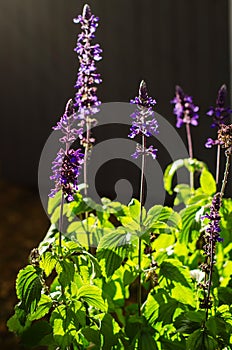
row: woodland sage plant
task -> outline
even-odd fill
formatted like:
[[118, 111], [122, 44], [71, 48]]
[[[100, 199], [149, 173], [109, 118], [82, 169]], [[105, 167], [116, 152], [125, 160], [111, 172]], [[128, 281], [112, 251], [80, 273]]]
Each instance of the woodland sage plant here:
[[[217, 129], [217, 139], [210, 143], [218, 145], [225, 154], [225, 168], [223, 174], [219, 174], [221, 168], [216, 169], [218, 184], [208, 169], [207, 165], [194, 157], [190, 126], [197, 126], [200, 119], [199, 107], [194, 105], [192, 97], [186, 95], [181, 87], [176, 86], [176, 95], [173, 101], [178, 128], [185, 124], [189, 150], [189, 158], [177, 160], [167, 166], [164, 175], [164, 188], [170, 194], [175, 194], [174, 206], [183, 207], [179, 212], [168, 206], [154, 205], [148, 211], [144, 208], [146, 159], [150, 156], [155, 160], [163, 155], [153, 145], [147, 146], [148, 138], [158, 133], [158, 121], [153, 110], [156, 101], [148, 95], [146, 83], [141, 81], [138, 96], [131, 101], [135, 105], [129, 137], [138, 141], [132, 157], [141, 159], [140, 195], [138, 199], [133, 198], [128, 205], [105, 198], [98, 204], [88, 197], [88, 177], [87, 166], [94, 141], [92, 128], [96, 123], [96, 115], [100, 102], [97, 96], [97, 85], [102, 81], [96, 70], [96, 63], [101, 57], [100, 45], [92, 43], [99, 19], [93, 15], [89, 6], [85, 4], [82, 14], [73, 21], [81, 25], [81, 32], [78, 37], [76, 50], [80, 64], [76, 86], [76, 95], [68, 101], [63, 115], [54, 129], [62, 133], [60, 141], [62, 146], [53, 162], [51, 179], [55, 182], [48, 203], [48, 212], [51, 216], [51, 227], [38, 247], [31, 251], [28, 265], [19, 271], [16, 281], [16, 290], [18, 301], [12, 316], [8, 321], [8, 328], [18, 336], [25, 347], [68, 350], [94, 349], [99, 350], [152, 350], [198, 350], [202, 349], [217, 350], [232, 350], [232, 199], [224, 197], [226, 186], [231, 183], [230, 168], [232, 149], [232, 125], [228, 122], [231, 109], [225, 106], [225, 84], [219, 91], [216, 107], [211, 107], [207, 114], [213, 117]], [[178, 184], [173, 188], [173, 176], [183, 166], [190, 172], [190, 184]], [[85, 185], [79, 183], [79, 174], [83, 171]], [[64, 218], [69, 226], [63, 227]], [[75, 146], [78, 138], [79, 146]]]

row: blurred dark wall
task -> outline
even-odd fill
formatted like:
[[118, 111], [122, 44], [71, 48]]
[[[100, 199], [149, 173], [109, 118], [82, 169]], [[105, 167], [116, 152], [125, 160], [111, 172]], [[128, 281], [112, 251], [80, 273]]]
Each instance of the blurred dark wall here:
[[[96, 41], [100, 43], [104, 51], [103, 60], [97, 65], [102, 75], [103, 83], [99, 89], [99, 95], [103, 102], [128, 101], [137, 94], [138, 85], [141, 79], [146, 79], [150, 93], [157, 101], [157, 111], [171, 121], [175, 126], [175, 121], [169, 101], [173, 97], [175, 84], [181, 84], [185, 91], [194, 96], [195, 103], [201, 105], [201, 115], [200, 126], [193, 130], [195, 156], [208, 162], [211, 157], [211, 167], [213, 171], [214, 152], [204, 149], [205, 138], [215, 135], [210, 126], [210, 118], [204, 115], [209, 105], [214, 104], [217, 90], [223, 82], [229, 86], [228, 0], [196, 0], [192, 1], [180, 0], [90, 0], [89, 3], [94, 13], [100, 17], [100, 21]], [[21, 184], [35, 185], [37, 181], [37, 167], [41, 151], [52, 127], [62, 113], [67, 99], [75, 94], [74, 87], [78, 65], [77, 57], [73, 50], [80, 27], [72, 23], [72, 19], [81, 12], [84, 2], [75, 0], [11, 0], [0, 3], [1, 73], [1, 147], [0, 176]], [[185, 138], [184, 130], [180, 130], [180, 134]]]

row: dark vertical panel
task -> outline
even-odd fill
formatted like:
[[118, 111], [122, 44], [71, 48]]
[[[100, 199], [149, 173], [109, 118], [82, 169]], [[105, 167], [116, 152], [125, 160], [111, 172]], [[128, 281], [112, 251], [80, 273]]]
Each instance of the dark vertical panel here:
[[[197, 0], [193, 1], [179, 0], [116, 0], [89, 0], [93, 10], [101, 19], [96, 39], [104, 49], [104, 60], [97, 65], [103, 77], [103, 84], [98, 90], [103, 101], [127, 101], [137, 93], [138, 84], [141, 79], [146, 79], [150, 92], [157, 100], [157, 110], [175, 125], [169, 102], [173, 95], [175, 83], [181, 84], [185, 90], [194, 96], [196, 103], [201, 105], [203, 115], [208, 105], [214, 103], [217, 90], [222, 83], [229, 83], [228, 13], [228, 0]], [[78, 65], [76, 55], [73, 51], [80, 26], [72, 24], [72, 19], [80, 12], [85, 1], [45, 0], [36, 1], [26, 0], [12, 0], [0, 3], [1, 79], [1, 124], [3, 132], [1, 138], [1, 174], [18, 182], [36, 183], [38, 159], [42, 148], [52, 126], [62, 112], [67, 99], [74, 94], [73, 86], [75, 82]], [[193, 130], [193, 136], [200, 142], [195, 142], [196, 156], [207, 161], [210, 152], [202, 149], [207, 132], [213, 136], [213, 131], [209, 129], [210, 119], [202, 115], [200, 128]], [[14, 154], [14, 162], [9, 161], [8, 151]], [[179, 133], [184, 137], [184, 130]]]

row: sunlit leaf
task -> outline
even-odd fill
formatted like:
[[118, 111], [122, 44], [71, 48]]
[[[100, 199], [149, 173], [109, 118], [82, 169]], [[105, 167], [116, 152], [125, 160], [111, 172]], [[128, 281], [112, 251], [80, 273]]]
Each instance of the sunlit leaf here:
[[28, 266], [21, 270], [20, 271], [17, 277], [16, 282], [16, 289], [17, 295], [20, 300], [22, 300], [21, 308], [30, 313], [34, 312], [39, 301], [41, 296], [42, 285], [41, 280], [41, 275], [42, 271], [40, 268], [36, 268], [30, 265], [28, 265]]

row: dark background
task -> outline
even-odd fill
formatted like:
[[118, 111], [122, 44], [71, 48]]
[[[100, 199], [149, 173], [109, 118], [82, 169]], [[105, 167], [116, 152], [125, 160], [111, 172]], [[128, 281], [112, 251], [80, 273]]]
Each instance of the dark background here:
[[[73, 0], [12, 0], [0, 2], [0, 33], [1, 53], [0, 57], [1, 75], [0, 79], [1, 113], [0, 161], [1, 219], [0, 235], [1, 241], [1, 265], [3, 280], [0, 295], [1, 307], [3, 319], [8, 318], [12, 311], [15, 298], [13, 282], [19, 269], [25, 264], [30, 251], [43, 237], [48, 226], [47, 218], [40, 204], [37, 189], [37, 170], [40, 154], [52, 127], [63, 112], [67, 99], [74, 96], [74, 85], [78, 68], [78, 62], [74, 49], [80, 26], [72, 23], [73, 17], [82, 12], [83, 1]], [[151, 96], [157, 99], [157, 111], [175, 125], [175, 119], [169, 102], [173, 96], [176, 83], [181, 85], [187, 93], [193, 96], [195, 103], [201, 107], [200, 125], [192, 130], [195, 156], [209, 164], [210, 169], [214, 171], [215, 152], [204, 148], [206, 137], [214, 137], [215, 131], [210, 128], [210, 118], [204, 115], [207, 108], [215, 102], [217, 91], [222, 84], [226, 83], [229, 89], [229, 13], [227, 0], [93, 0], [88, 2], [96, 16], [101, 17], [96, 39], [104, 50], [103, 59], [98, 65], [98, 70], [102, 74], [103, 82], [98, 91], [100, 99], [104, 102], [127, 102], [137, 94], [138, 86], [141, 79], [145, 79]], [[6, 333], [4, 323], [0, 326], [2, 349], [18, 349], [15, 340]], [[179, 131], [185, 142], [185, 129]]]
[[[194, 96], [195, 103], [201, 107], [200, 126], [193, 129], [195, 156], [208, 161], [216, 152], [203, 149], [206, 138], [215, 134], [210, 128], [210, 118], [204, 115], [207, 107], [215, 103], [217, 90], [224, 82], [229, 86], [229, 73], [228, 0], [222, 0], [144, 0], [97, 0], [88, 2], [93, 12], [101, 18], [96, 39], [104, 50], [103, 59], [98, 65], [98, 70], [102, 75], [103, 83], [99, 89], [99, 97], [104, 102], [127, 102], [137, 94], [138, 86], [141, 79], [146, 80], [150, 93], [157, 101], [157, 111], [175, 125], [175, 121], [169, 101], [173, 97], [175, 85], [180, 84], [188, 94]], [[19, 184], [36, 185], [38, 160], [44, 144], [58, 118], [62, 114], [67, 99], [74, 96], [74, 85], [78, 68], [78, 62], [74, 49], [80, 26], [72, 23], [73, 17], [82, 12], [83, 1], [71, 0], [13, 0], [0, 4], [1, 68], [1, 145], [2, 155], [0, 164], [2, 177]], [[185, 136], [184, 130], [180, 130], [181, 135]]]

